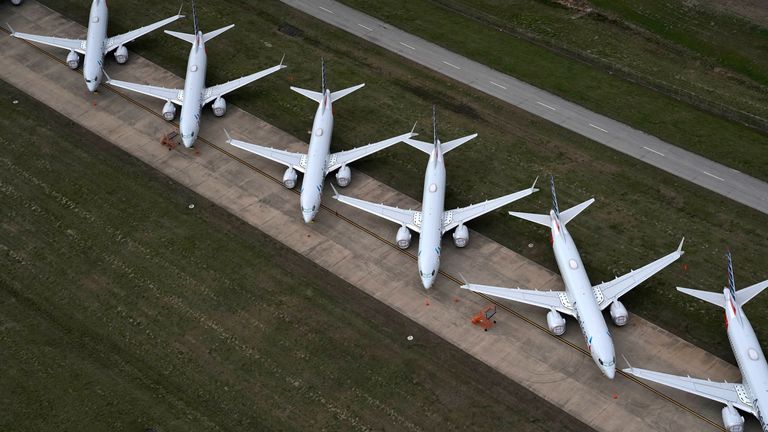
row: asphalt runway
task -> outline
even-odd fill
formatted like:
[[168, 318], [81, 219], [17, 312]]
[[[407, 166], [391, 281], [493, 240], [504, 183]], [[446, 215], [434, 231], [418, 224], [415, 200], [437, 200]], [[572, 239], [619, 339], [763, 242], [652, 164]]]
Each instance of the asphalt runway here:
[[627, 125], [599, 114], [448, 50], [363, 13], [332, 0], [281, 0], [282, 2], [417, 63], [575, 132], [611, 148], [636, 158], [764, 213], [768, 213], [768, 183], [675, 146]]
[[[613, 382], [604, 378], [589, 358], [576, 323], [571, 319], [564, 338], [551, 336], [546, 330], [545, 314], [539, 309], [512, 303], [499, 303], [498, 324], [487, 333], [469, 323], [472, 316], [489, 303], [489, 299], [458, 289], [458, 273], [482, 283], [545, 289], [563, 289], [559, 276], [473, 231], [468, 248], [458, 249], [445, 240], [441, 276], [429, 292], [421, 288], [415, 261], [415, 246], [403, 252], [393, 244], [397, 226], [333, 201], [327, 192], [316, 223], [307, 225], [301, 219], [297, 193], [281, 186], [283, 167], [224, 144], [224, 127], [235, 137], [279, 148], [303, 150], [307, 144], [232, 105], [224, 118], [215, 118], [208, 107], [204, 112], [197, 152], [180, 148], [170, 151], [159, 143], [160, 137], [175, 126], [161, 119], [161, 101], [104, 86], [98, 94], [87, 93], [80, 71], [69, 70], [63, 63], [66, 51], [39, 47], [0, 33], [0, 78], [16, 86], [69, 118], [212, 201], [315, 262], [546, 399], [599, 431], [697, 431], [720, 430], [720, 404], [662, 387], [649, 386], [619, 373]], [[634, 315], [626, 327], [613, 329], [618, 355], [625, 354], [635, 365], [676, 373], [692, 372], [719, 379], [738, 380], [736, 367]], [[0, 19], [28, 32], [80, 38], [86, 30], [34, 1], [27, 1], [23, 7], [0, 10]], [[115, 78], [180, 88], [182, 79], [133, 53], [124, 67], [107, 58], [106, 69]], [[353, 181], [348, 194], [407, 207], [416, 207], [419, 203], [355, 170], [353, 165]], [[750, 418], [747, 430], [759, 430]]]

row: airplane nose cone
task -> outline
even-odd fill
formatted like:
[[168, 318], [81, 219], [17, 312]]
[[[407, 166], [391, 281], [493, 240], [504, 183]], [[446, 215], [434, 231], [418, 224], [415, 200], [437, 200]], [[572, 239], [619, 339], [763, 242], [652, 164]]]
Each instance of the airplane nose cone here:
[[87, 87], [90, 92], [95, 92], [98, 86], [99, 85], [95, 82], [87, 82]]
[[312, 213], [306, 212], [303, 213], [303, 218], [305, 222], [305, 223], [309, 223], [313, 222], [314, 216], [316, 216]]
[[183, 137], [182, 140], [183, 145], [187, 148], [191, 148], [193, 146], [194, 142], [194, 140], [190, 137]]
[[612, 380], [615, 376], [615, 367], [612, 367], [604, 369], [604, 372], [607, 378]]
[[425, 289], [430, 289], [433, 283], [434, 279], [435, 278], [431, 278], [423, 277], [421, 279], [423, 285]]

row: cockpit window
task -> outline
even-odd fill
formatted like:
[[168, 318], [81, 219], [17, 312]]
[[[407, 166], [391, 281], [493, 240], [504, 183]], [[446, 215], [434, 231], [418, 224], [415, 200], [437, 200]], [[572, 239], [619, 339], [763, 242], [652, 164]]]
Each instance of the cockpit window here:
[[615, 356], [612, 360], [604, 362], [602, 359], [598, 358], [600, 365], [605, 366], [611, 366], [615, 365]]

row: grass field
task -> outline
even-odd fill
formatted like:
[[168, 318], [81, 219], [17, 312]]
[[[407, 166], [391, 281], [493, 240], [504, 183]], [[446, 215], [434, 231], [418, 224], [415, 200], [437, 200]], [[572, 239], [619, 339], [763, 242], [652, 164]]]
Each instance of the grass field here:
[[[507, 1], [485, 0], [388, 0], [376, 2], [361, 0], [341, 0], [346, 4], [461, 54], [679, 146], [764, 180], [768, 180], [768, 135], [711, 113], [727, 113], [768, 130], [768, 63], [762, 54], [768, 46], [768, 30], [728, 17], [696, 11], [702, 8], [686, 8], [666, 1], [634, 2], [599, 2], [606, 12], [596, 12], [574, 19], [577, 13], [553, 2], [530, 0]], [[703, 112], [695, 107], [709, 107], [711, 112]], [[694, 105], [666, 96], [673, 95]]]
[[[673, 251], [682, 235], [687, 236], [686, 272], [678, 263], [626, 297], [629, 309], [725, 358], [732, 359], [718, 310], [675, 293], [673, 286], [680, 285], [716, 290], [724, 283], [724, 250], [730, 246], [734, 252], [738, 283], [746, 285], [766, 277], [764, 247], [768, 242], [768, 217], [709, 192], [477, 92], [408, 63], [397, 57], [272, 0], [258, 3], [234, 0], [212, 0], [200, 5], [201, 24], [211, 30], [235, 21], [238, 27], [208, 44], [210, 85], [274, 64], [285, 53], [288, 70], [232, 94], [228, 100], [300, 138], [304, 139], [316, 107], [287, 89], [288, 83], [313, 88], [319, 86], [319, 57], [324, 56], [329, 62], [329, 82], [334, 89], [366, 81], [366, 88], [335, 105], [334, 149], [347, 148], [404, 132], [418, 119], [423, 138], [429, 139], [430, 105], [438, 102], [442, 137], [448, 139], [477, 130], [480, 137], [446, 157], [449, 187], [446, 205], [459, 206], [527, 187], [535, 176], [554, 172], [558, 180], [558, 193], [562, 209], [594, 196], [598, 202], [569, 226], [581, 248], [583, 258], [594, 281], [606, 280]], [[501, 211], [472, 222], [471, 227], [549, 268], [555, 268], [545, 229], [512, 219]], [[353, 166], [414, 197], [420, 198], [425, 160], [405, 146], [396, 146]], [[158, 34], [130, 45], [131, 49], [183, 76], [188, 45]], [[112, 32], [119, 32], [146, 21], [146, 16], [162, 16], [175, 12], [167, 5], [152, 2], [140, 11], [123, 1], [111, 8]], [[71, 0], [48, 0], [44, 2], [83, 23], [88, 12]], [[512, 207], [516, 210], [542, 212], [549, 208], [549, 194], [544, 191]], [[768, 342], [768, 321], [752, 313], [757, 333]], [[757, 312], [768, 306], [768, 299], [760, 297], [746, 308]], [[188, 31], [188, 21], [177, 28]]]
[[203, 430], [476, 430], [489, 423], [503, 430], [536, 431], [585, 431], [589, 429], [510, 380], [226, 212], [0, 81], [0, 142], [4, 150], [0, 162], [0, 354], [3, 412], [0, 429], [13, 431], [78, 430], [186, 431]]

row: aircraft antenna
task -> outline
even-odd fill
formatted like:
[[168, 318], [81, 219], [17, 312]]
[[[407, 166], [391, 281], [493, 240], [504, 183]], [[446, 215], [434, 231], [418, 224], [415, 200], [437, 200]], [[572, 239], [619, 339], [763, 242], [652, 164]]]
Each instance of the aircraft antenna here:
[[552, 208], [555, 212], [555, 214], [559, 215], [559, 209], [555, 188], [554, 180], [554, 176], [550, 174], [550, 185], [552, 200]]

